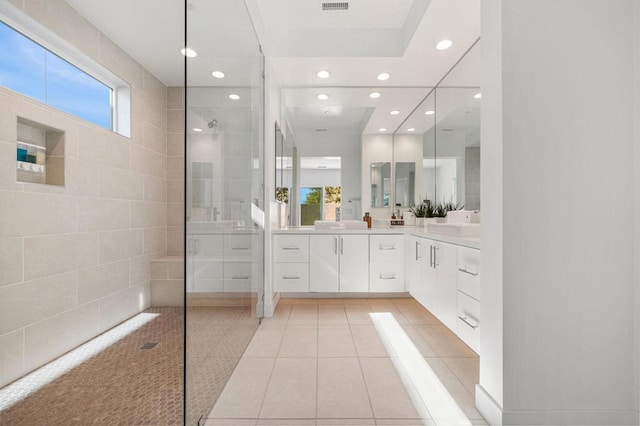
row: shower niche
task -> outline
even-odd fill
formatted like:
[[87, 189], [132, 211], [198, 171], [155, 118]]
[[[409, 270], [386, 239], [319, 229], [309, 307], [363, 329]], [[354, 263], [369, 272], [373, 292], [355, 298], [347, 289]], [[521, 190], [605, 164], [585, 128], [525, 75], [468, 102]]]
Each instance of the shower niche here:
[[60, 186], [64, 186], [65, 182], [64, 164], [65, 160], [65, 132], [37, 122], [18, 117], [17, 122], [16, 163], [16, 181], [22, 183], [44, 184]]

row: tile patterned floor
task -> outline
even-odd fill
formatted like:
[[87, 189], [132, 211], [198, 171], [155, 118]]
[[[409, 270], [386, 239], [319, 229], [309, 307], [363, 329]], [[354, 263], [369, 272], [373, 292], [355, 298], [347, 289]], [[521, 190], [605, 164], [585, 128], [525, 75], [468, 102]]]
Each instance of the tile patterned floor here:
[[479, 357], [432, 315], [413, 299], [282, 299], [273, 318], [263, 321], [207, 419], [206, 426], [223, 425], [430, 425], [453, 424], [440, 413], [428, 411], [426, 402], [416, 397], [418, 393], [397, 364], [404, 358], [396, 353], [381, 329], [375, 325], [371, 314], [393, 314], [395, 337], [406, 335], [411, 348], [437, 377], [444, 393], [451, 396], [468, 425], [486, 425], [485, 421], [475, 408], [474, 389], [478, 381]]
[[[149, 308], [145, 313], [160, 314], [130, 334], [116, 336], [119, 340], [74, 368], [0, 413], [0, 426], [24, 425], [33, 426], [52, 425], [150, 425], [155, 426], [182, 425], [184, 421], [184, 360], [183, 356], [184, 338], [184, 316], [182, 308]], [[220, 394], [256, 330], [258, 323], [247, 307], [200, 307], [188, 309], [187, 357], [187, 424], [195, 425], [200, 417], [208, 412]], [[140, 349], [146, 342], [158, 342], [154, 349], [144, 350]]]

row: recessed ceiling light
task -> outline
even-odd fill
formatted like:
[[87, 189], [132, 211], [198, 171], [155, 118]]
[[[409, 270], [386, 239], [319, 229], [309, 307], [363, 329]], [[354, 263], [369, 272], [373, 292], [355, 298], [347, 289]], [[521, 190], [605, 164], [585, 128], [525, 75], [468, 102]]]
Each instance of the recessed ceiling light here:
[[203, 130], [199, 128], [193, 128], [192, 130], [195, 132], [200, 132]]
[[438, 50], [445, 50], [450, 48], [453, 44], [453, 43], [451, 40], [447, 39], [443, 39], [437, 43], [436, 48]]
[[407, 131], [409, 132], [413, 132], [417, 129], [413, 128], [408, 128]]
[[481, 99], [482, 95], [481, 93], [478, 93], [474, 95], [474, 98], [477, 99]]
[[321, 100], [325, 100], [329, 99], [329, 95], [327, 94], [318, 94], [317, 97], [317, 99]]
[[317, 76], [320, 78], [325, 79], [330, 77], [330, 73], [329, 72], [325, 70], [322, 70], [317, 72]]
[[379, 128], [379, 131], [382, 132], [386, 132], [387, 130], [387, 128]]
[[388, 80], [390, 78], [390, 74], [386, 73], [380, 73], [379, 75], [378, 73], [377, 79], [381, 81]]
[[192, 58], [197, 56], [197, 52], [189, 48], [182, 48], [180, 51], [183, 55], [187, 57]]
[[435, 111], [431, 110], [429, 110], [425, 112], [425, 115], [431, 115], [435, 114]]
[[400, 113], [400, 111], [398, 110], [393, 110], [389, 113], [392, 115], [399, 115]]
[[369, 94], [369, 97], [372, 98], [378, 98], [382, 95], [378, 92], [373, 92]]
[[329, 110], [325, 110], [324, 113], [325, 115], [329, 115], [330, 113], [330, 111]]
[[221, 79], [225, 77], [225, 74], [223, 72], [219, 71], [214, 71], [211, 73], [213, 77], [220, 79]]
[[230, 94], [229, 97], [230, 99], [235, 100], [239, 100], [240, 98], [240, 96], [236, 94]]

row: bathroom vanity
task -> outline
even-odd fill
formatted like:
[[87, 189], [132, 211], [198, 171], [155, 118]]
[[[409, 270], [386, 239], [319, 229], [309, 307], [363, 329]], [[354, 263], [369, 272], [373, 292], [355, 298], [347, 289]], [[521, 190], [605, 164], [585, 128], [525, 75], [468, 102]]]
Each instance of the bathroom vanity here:
[[301, 227], [273, 231], [273, 284], [275, 292], [299, 296], [312, 293], [317, 297], [344, 297], [383, 293], [393, 295], [410, 295], [424, 306], [474, 350], [479, 352], [480, 314], [480, 239], [476, 237], [459, 237], [430, 232], [421, 228], [406, 227], [390, 228], [374, 228], [366, 230], [332, 229], [322, 230]]

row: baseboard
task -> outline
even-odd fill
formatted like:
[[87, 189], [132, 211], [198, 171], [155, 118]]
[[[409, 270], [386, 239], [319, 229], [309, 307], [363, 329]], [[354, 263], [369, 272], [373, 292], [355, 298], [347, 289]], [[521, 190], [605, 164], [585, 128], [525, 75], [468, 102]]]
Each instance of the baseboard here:
[[495, 426], [503, 426], [503, 413], [502, 408], [486, 391], [480, 384], [476, 384], [476, 389], [475, 396], [476, 407], [490, 425]]
[[265, 302], [264, 307], [264, 316], [265, 318], [269, 318], [273, 317], [273, 315], [276, 309], [281, 297], [280, 293], [274, 293], [273, 298]]
[[481, 385], [476, 385], [476, 407], [490, 425], [495, 426], [507, 425], [512, 426], [549, 425], [580, 425], [585, 426], [608, 425], [623, 425], [627, 426], [638, 425], [640, 415], [638, 411], [632, 410], [526, 410], [513, 411], [504, 410], [486, 391]]

